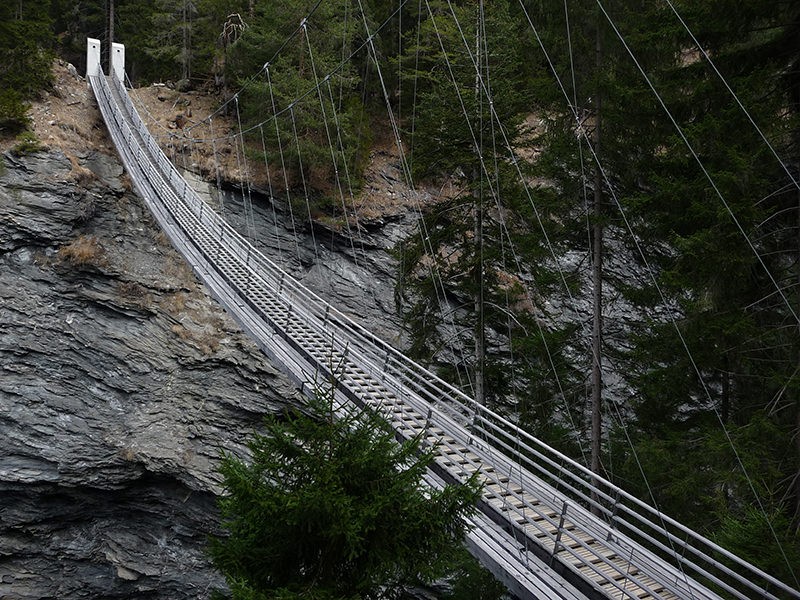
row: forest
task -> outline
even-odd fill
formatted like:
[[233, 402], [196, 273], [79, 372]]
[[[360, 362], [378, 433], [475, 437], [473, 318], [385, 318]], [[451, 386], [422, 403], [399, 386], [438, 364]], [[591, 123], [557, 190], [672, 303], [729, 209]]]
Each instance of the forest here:
[[607, 0], [584, 3], [549, 0], [343, 0], [339, 2], [300, 0], [14, 0], [0, 4], [0, 136], [17, 136], [27, 128], [26, 105], [48, 87], [51, 61], [57, 56], [83, 69], [86, 36], [126, 43], [128, 74], [134, 85], [181, 80], [226, 102], [235, 98], [251, 150], [280, 165], [281, 188], [311, 200], [314, 216], [348, 223], [341, 199], [358, 193], [369, 150], [375, 140], [402, 139], [404, 173], [409, 184], [454, 189], [419, 215], [421, 232], [393, 248], [399, 264], [395, 296], [411, 342], [405, 350], [495, 409], [509, 415], [542, 439], [797, 588], [800, 560], [800, 4], [791, 0]]

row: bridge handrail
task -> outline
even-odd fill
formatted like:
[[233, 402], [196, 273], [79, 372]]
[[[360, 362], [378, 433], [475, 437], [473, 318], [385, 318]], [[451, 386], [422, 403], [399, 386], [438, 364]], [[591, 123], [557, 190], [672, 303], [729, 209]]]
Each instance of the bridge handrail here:
[[[594, 508], [606, 516], [612, 532], [620, 526], [652, 546], [670, 550], [675, 543], [707, 565], [752, 590], [772, 598], [776, 597], [750, 579], [756, 577], [793, 597], [800, 597], [792, 588], [642, 501], [525, 431], [497, 412], [487, 408], [404, 355], [295, 280], [246, 240], [202, 201], [186, 184], [184, 179], [156, 144], [134, 107], [127, 92], [116, 79], [112, 77], [131, 119], [151, 154], [176, 188], [182, 183], [182, 193], [177, 194], [200, 221], [219, 228], [220, 240], [237, 249], [239, 256], [258, 277], [267, 279], [291, 300], [287, 304], [302, 312], [326, 336], [332, 327], [341, 337], [332, 336], [341, 348], [361, 355], [375, 372], [396, 380], [391, 383], [396, 387], [410, 386], [431, 400], [430, 416], [468, 424], [476, 435], [507, 453], [506, 459], [526, 466], [557, 483], [566, 477], [572, 484], [564, 485], [582, 504]], [[672, 558], [715, 582], [740, 599], [747, 597], [701, 567], [671, 551]], [[712, 554], [723, 557], [750, 575], [743, 575], [718, 561]], [[648, 534], [619, 517], [621, 512], [657, 535]], [[101, 80], [100, 88], [108, 85], [107, 79], [100, 76], [91, 79]], [[668, 526], [685, 536], [679, 538]], [[503, 439], [512, 439], [513, 445]], [[658, 539], [666, 539], [666, 545]]]

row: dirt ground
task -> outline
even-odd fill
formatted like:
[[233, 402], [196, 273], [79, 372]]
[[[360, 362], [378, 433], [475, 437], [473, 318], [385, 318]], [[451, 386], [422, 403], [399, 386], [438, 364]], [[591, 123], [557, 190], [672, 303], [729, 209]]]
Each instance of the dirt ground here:
[[[218, 114], [207, 120], [219, 105], [219, 98], [196, 91], [180, 92], [162, 83], [129, 91], [135, 106], [164, 151], [179, 165], [199, 173], [209, 182], [216, 182], [218, 171], [221, 181], [238, 186], [246, 177], [257, 189], [268, 190], [267, 174], [264, 162], [244, 161], [236, 135], [235, 118]], [[71, 64], [57, 59], [53, 66], [54, 87], [30, 105], [31, 130], [42, 147], [61, 149], [72, 162], [77, 176], [81, 175], [80, 159], [93, 151], [115, 153], [87, 82]], [[363, 188], [352, 197], [346, 192], [344, 201], [351, 224], [390, 217], [434, 203], [436, 197], [454, 193], [452, 186], [434, 190], [423, 189], [411, 190], [406, 184], [401, 167], [400, 156], [393, 137], [388, 131], [376, 137], [363, 178]], [[16, 140], [0, 140], [0, 151], [6, 151], [14, 147]], [[199, 141], [217, 138], [214, 143]]]

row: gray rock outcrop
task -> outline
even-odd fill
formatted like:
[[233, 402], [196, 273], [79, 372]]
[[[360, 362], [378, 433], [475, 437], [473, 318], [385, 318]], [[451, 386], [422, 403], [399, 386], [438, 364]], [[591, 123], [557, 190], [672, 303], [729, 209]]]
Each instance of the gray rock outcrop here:
[[12, 599], [45, 598], [204, 598], [224, 583], [205, 557], [206, 538], [216, 524], [214, 493], [220, 489], [215, 467], [221, 452], [241, 452], [242, 442], [267, 412], [280, 410], [296, 400], [295, 391], [207, 294], [157, 228], [139, 199], [130, 191], [117, 160], [98, 153], [69, 157], [56, 150], [19, 158], [6, 154], [0, 166], [0, 597]]

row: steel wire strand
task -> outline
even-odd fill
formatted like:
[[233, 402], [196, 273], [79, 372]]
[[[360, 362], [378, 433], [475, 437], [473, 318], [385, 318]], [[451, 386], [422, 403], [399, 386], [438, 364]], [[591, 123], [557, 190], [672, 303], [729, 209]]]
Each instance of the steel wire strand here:
[[[444, 48], [442, 39], [440, 35], [438, 35], [438, 29], [434, 20], [434, 27], [437, 33], [441, 48], [446, 60], [448, 63], [448, 70], [451, 75], [451, 79], [455, 86], [455, 78], [453, 74], [452, 68], [449, 67], [449, 60], [447, 59], [446, 52]], [[481, 153], [479, 153], [479, 156], [483, 170], [486, 174], [489, 178], [489, 174], [484, 161]], [[466, 116], [466, 108], [465, 108], [459, 91], [456, 84], [456, 92], [459, 96], [459, 99], [463, 108], [462, 111]], [[471, 131], [473, 131], [473, 141], [478, 148], [479, 142], [475, 139], [474, 132], [471, 127], [468, 117], [467, 117], [467, 121]], [[462, 30], [461, 35], [468, 52], [470, 52], [469, 45], [466, 41], [466, 37], [464, 35]], [[511, 249], [514, 254], [517, 261], [518, 267], [521, 272], [521, 269], [519, 266], [519, 260], [516, 256], [513, 246], [513, 242], [509, 245], [511, 245]], [[490, 190], [496, 202], [498, 202], [497, 195], [492, 188], [490, 183]], [[551, 364], [553, 367], [556, 379], [560, 383], [558, 376], [552, 361], [552, 354], [551, 357]], [[461, 32], [460, 24], [458, 21], [457, 17], [453, 12], [452, 15]], [[476, 67], [476, 71], [480, 77], [480, 72], [478, 68], [476, 63], [472, 62]], [[429, 13], [433, 20], [432, 10], [431, 12], [430, 7], [428, 4]], [[490, 106], [492, 106], [491, 95], [489, 98]], [[513, 451], [511, 447], [506, 447], [506, 450]], [[547, 344], [545, 339], [545, 346], [547, 349]], [[541, 334], [541, 326], [539, 323], [540, 332]], [[522, 468], [519, 464], [517, 468]], [[502, 214], [502, 210], [498, 211]], [[489, 450], [492, 452], [494, 450]], [[543, 333], [542, 336], [544, 338]], [[452, 13], [452, 6], [451, 11]], [[549, 348], [548, 353], [549, 355]]]
[[279, 47], [273, 54], [272, 58], [268, 61], [256, 72], [252, 74], [231, 98], [227, 100], [205, 118], [188, 129], [190, 130], [200, 125], [207, 119], [217, 115], [222, 111], [253, 83], [261, 77], [269, 64], [273, 62], [283, 51], [289, 43], [300, 31], [302, 27], [302, 23], [308, 20], [315, 14], [323, 0], [317, 0], [315, 4], [305, 16], [298, 27], [294, 29], [290, 35], [285, 38]]
[[292, 127], [297, 154], [300, 177], [302, 183], [303, 193], [309, 221], [309, 225], [314, 251], [315, 260], [319, 263], [320, 256], [314, 227], [314, 220], [312, 215], [311, 206], [303, 165], [302, 154], [297, 127], [293, 103], [289, 107], [289, 112], [291, 117]]
[[[418, 197], [413, 192], [416, 188], [401, 136], [399, 127], [393, 111], [373, 40], [375, 34], [370, 31], [366, 18], [361, 0], [358, 3], [367, 40], [367, 47], [374, 62], [380, 83], [383, 97], [400, 160], [401, 171], [408, 187], [411, 191], [421, 230], [420, 234], [423, 247], [432, 259], [428, 266], [436, 297], [442, 317], [447, 313], [441, 308], [448, 305], [446, 289], [441, 275], [436, 268], [436, 254], [433, 249], [431, 238]], [[466, 365], [464, 350], [454, 319], [451, 314], [450, 328], [453, 339], [458, 339], [460, 343], [455, 354], [461, 358], [461, 364]], [[461, 370], [456, 366], [456, 373], [460, 386], [473, 390], [471, 378], [468, 371], [466, 385], [462, 377]], [[405, 4], [406, 0], [402, 0], [401, 6]]]
[[275, 243], [277, 248], [279, 261], [281, 263], [283, 262], [282, 249], [276, 208], [275, 207], [275, 199], [266, 144], [263, 126], [259, 128], [266, 175], [268, 187], [269, 200], [271, 208], [275, 237]]
[[714, 180], [706, 168], [702, 160], [672, 113], [667, 106], [662, 96], [657, 90], [613, 20], [608, 13], [600, 0], [595, 1], [617, 36], [639, 72], [650, 89], [672, 125], [696, 162], [735, 225], [783, 300], [794, 320], [800, 325], [800, 318], [778, 284], [774, 276], [753, 243]]
[[[512, 146], [501, 120], [495, 109], [491, 95], [480, 73], [460, 24], [449, 0], [448, 5], [467, 52], [470, 57], [478, 75], [478, 80], [488, 99], [489, 109], [508, 149], [529, 201], [533, 209], [565, 288], [572, 297], [564, 275], [554, 249], [547, 235], [542, 221], [512, 150]], [[565, 405], [567, 415], [574, 429], [578, 429], [573, 419], [551, 350], [547, 341], [541, 320], [537, 319], [536, 323], [538, 332], [544, 347], [548, 362], [553, 374], [559, 393]], [[504, 214], [493, 185], [489, 184], [490, 190], [498, 211], [501, 227], [508, 240], [510, 250], [518, 273], [524, 272], [521, 260], [517, 254], [511, 233], [505, 221]], [[469, 127], [473, 142], [477, 144], [474, 133], [468, 118], [464, 104], [457, 86], [444, 44], [427, 0], [425, 0], [443, 54], [448, 67], [448, 71], [457, 93], [462, 107], [462, 111]], [[524, 286], [527, 301], [532, 306], [536, 306], [528, 286]], [[479, 153], [478, 157], [482, 168], [482, 172], [489, 176], [482, 154]], [[581, 451], [585, 461], [585, 453], [581, 446]], [[573, 310], [577, 313], [573, 299]]]
[[239, 137], [239, 143], [237, 143], [237, 164], [239, 159], [239, 155], [238, 146], [241, 145], [241, 154], [244, 171], [240, 171], [242, 177], [241, 179], [243, 186], [243, 202], [245, 206], [245, 221], [251, 237], [255, 243], [259, 242], [258, 233], [255, 226], [255, 218], [251, 190], [251, 180], [244, 137], [241, 133], [242, 128], [239, 102], [237, 95], [235, 103], [238, 128], [240, 132]]
[[[646, 73], [624, 37], [600, 0], [596, 2], [650, 89], [653, 93], [672, 124], [685, 144], [722, 203], [764, 270], [775, 287], [795, 320], [800, 326], [800, 318], [796, 313], [758, 251], [747, 234], [700, 158], [672, 113]], [[714, 412], [722, 428], [726, 438], [736, 457], [737, 462], [747, 480], [754, 497], [780, 550], [784, 560], [792, 573], [796, 585], [800, 586], [798, 579], [757, 492], [750, 476], [742, 461], [738, 451], [719, 411], [714, 406]]]
[[[334, 171], [334, 177], [341, 203], [347, 232], [356, 265], [358, 266], [358, 258], [353, 235], [347, 215], [347, 208], [340, 176], [338, 163], [330, 130], [327, 113], [320, 86], [311, 44], [308, 34], [307, 26], [304, 24], [303, 28], [316, 88], [318, 93], [318, 97], [325, 131], [331, 158], [332, 167]], [[346, 157], [342, 147], [342, 162], [346, 165]], [[349, 177], [349, 173], [347, 173], [348, 180], [347, 184], [351, 191], [352, 196], [352, 189]]]
[[800, 183], [797, 178], [793, 175], [786, 163], [780, 156], [777, 151], [761, 129], [722, 73], [720, 71], [711, 57], [700, 43], [671, 0], [664, 0], [689, 35], [693, 42], [719, 78], [736, 103], [780, 165], [795, 187], [800, 191]]
[[[296, 255], [299, 263], [301, 261], [301, 256], [298, 241], [298, 236], [292, 203], [288, 176], [279, 123], [276, 116], [274, 121], [283, 178], [285, 188], [287, 208], [289, 212]], [[265, 72], [270, 93], [270, 102], [274, 115], [276, 112], [276, 105], [269, 68], [265, 68]]]
[[[602, 167], [591, 143], [586, 134], [582, 132], [585, 140], [595, 162], [601, 170], [602, 177], [608, 188], [616, 206], [620, 212], [621, 216], [656, 290], [669, 315], [672, 324], [686, 353], [706, 397], [713, 406], [710, 392], [703, 378], [700, 370], [677, 323], [672, 307], [668, 303], [637, 237], [615, 192], [607, 173]], [[784, 589], [788, 589], [785, 584], [732, 554], [720, 548], [702, 536], [692, 532], [699, 541], [724, 553], [729, 558], [768, 581]], [[561, 90], [567, 101], [568, 107], [570, 104], [569, 97], [560, 79], [549, 55], [527, 10], [520, 0], [520, 4], [531, 28], [534, 33]], [[633, 454], [646, 484], [647, 480], [637, 454]], [[737, 575], [737, 580], [749, 587], [756, 585], [748, 580]], [[655, 508], [660, 519], [669, 519], [659, 509]], [[573, 109], [576, 122], [580, 126], [580, 116]], [[653, 494], [648, 484], [649, 495], [653, 498]], [[740, 465], [741, 460], [734, 448]]]
[[[405, 5], [410, 0], [400, 0], [397, 8], [376, 28], [374, 32], [370, 35], [343, 60], [330, 70], [321, 80], [331, 77], [346, 66], [350, 60], [360, 52], [371, 45], [374, 37], [388, 25], [395, 16]], [[289, 110], [288, 106], [274, 113], [270, 116], [263, 120], [243, 130], [244, 134], [250, 133], [259, 127], [268, 123]], [[316, 88], [312, 87], [307, 90], [293, 99], [291, 104], [295, 104], [316, 92]], [[262, 74], [266, 74], [277, 56], [277, 53], [270, 61], [264, 64], [257, 74], [253, 76], [253, 79]], [[200, 124], [206, 119], [204, 119], [187, 129], [187, 132]], [[216, 109], [212, 114], [218, 114], [220, 109]], [[220, 139], [227, 139], [234, 136], [226, 136]], [[299, 25], [295, 34], [301, 29]], [[226, 102], [228, 103], [232, 102], [233, 98]]]

